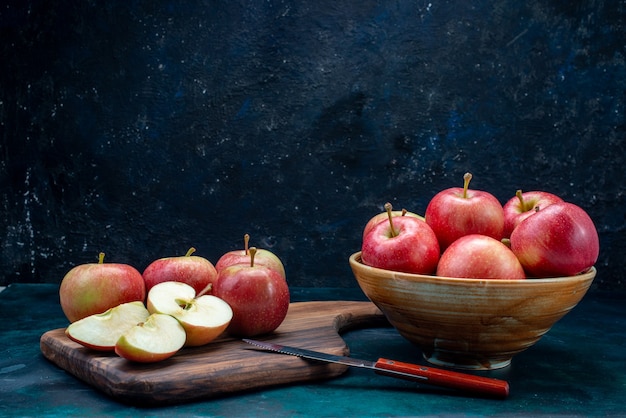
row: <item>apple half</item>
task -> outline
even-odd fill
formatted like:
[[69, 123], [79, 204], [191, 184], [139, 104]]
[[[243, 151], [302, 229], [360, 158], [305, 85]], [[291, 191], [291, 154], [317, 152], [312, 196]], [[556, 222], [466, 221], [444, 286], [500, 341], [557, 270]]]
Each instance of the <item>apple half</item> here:
[[150, 313], [157, 313], [170, 315], [178, 320], [186, 332], [186, 346], [199, 346], [209, 343], [221, 335], [231, 322], [233, 316], [233, 312], [229, 304], [220, 298], [212, 295], [204, 295], [197, 297], [194, 288], [182, 282], [168, 281], [157, 284], [149, 290], [147, 301], [147, 308]]
[[93, 314], [70, 324], [65, 330], [65, 334], [72, 340], [86, 347], [100, 351], [113, 351], [118, 340], [124, 333], [138, 324], [146, 320], [150, 314], [142, 302], [136, 301], [121, 304], [102, 313], [98, 314]]
[[137, 324], [129, 330], [124, 333], [118, 340], [115, 346], [115, 353], [122, 357], [135, 362], [148, 363], [162, 361], [174, 355], [184, 346], [186, 339], [186, 334], [181, 324], [176, 319], [169, 315], [163, 314], [151, 314], [144, 322]]

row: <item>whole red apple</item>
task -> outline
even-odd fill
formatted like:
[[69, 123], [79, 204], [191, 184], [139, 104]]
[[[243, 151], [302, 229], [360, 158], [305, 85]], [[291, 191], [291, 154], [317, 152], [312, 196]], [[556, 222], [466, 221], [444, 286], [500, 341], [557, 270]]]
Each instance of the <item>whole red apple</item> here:
[[409, 216], [391, 216], [391, 204], [385, 204], [388, 214], [388, 222], [380, 222], [372, 227], [363, 240], [361, 257], [364, 264], [378, 268], [409, 273], [424, 274], [434, 274], [440, 254], [440, 249], [437, 238], [431, 228], [420, 218]]
[[59, 291], [61, 307], [68, 320], [72, 323], [88, 316], [102, 313], [123, 303], [138, 301], [144, 302], [146, 294], [145, 284], [141, 274], [133, 267], [127, 264], [109, 263], [104, 263], [104, 253], [99, 253], [99, 263], [89, 263], [76, 266], [67, 273], [62, 280]]
[[173, 281], [185, 283], [193, 287], [198, 296], [209, 292], [217, 277], [217, 271], [213, 264], [205, 258], [192, 255], [196, 250], [192, 246], [184, 256], [165, 257], [154, 261], [146, 267], [142, 275], [145, 283], [147, 293], [156, 284], [169, 281]]
[[596, 263], [599, 253], [599, 239], [597, 231], [591, 218], [583, 209], [573, 203], [561, 202], [552, 204], [539, 210], [534, 214], [523, 221], [513, 230], [510, 240], [511, 248], [520, 261], [528, 276], [539, 277], [558, 277], [575, 275], [586, 271]]
[[483, 191], [469, 189], [469, 184], [472, 177], [471, 173], [465, 173], [464, 178], [464, 188], [455, 187], [444, 190], [436, 194], [429, 203], [425, 212], [425, 220], [437, 236], [442, 252], [453, 242], [464, 235], [477, 234], [485, 235], [498, 240], [503, 239], [504, 225], [504, 214], [502, 206], [498, 200], [490, 193]]
[[522, 221], [541, 209], [546, 207], [551, 204], [564, 201], [560, 197], [548, 192], [536, 191], [523, 192], [517, 189], [516, 196], [507, 201], [503, 206], [504, 216], [504, 238], [509, 238], [514, 228]]
[[240, 337], [250, 337], [269, 333], [275, 330], [283, 321], [286, 317], [290, 302], [289, 288], [285, 279], [276, 271], [265, 266], [255, 265], [254, 261], [256, 248], [249, 248], [250, 256], [250, 261], [249, 265], [238, 264], [227, 267], [220, 271], [215, 285], [213, 294], [230, 305], [233, 312], [233, 317], [226, 331], [232, 335]]
[[[388, 214], [386, 211], [381, 213], [377, 214], [370, 218], [364, 227], [362, 237], [364, 238], [375, 225], [381, 222], [388, 222]], [[396, 216], [410, 216], [418, 218], [424, 221], [423, 217], [413, 212], [408, 211], [405, 209], [400, 210], [396, 210], [392, 211], [391, 216], [395, 217]]]
[[[215, 267], [218, 273], [225, 268], [230, 266], [239, 264], [246, 265], [250, 264], [249, 244], [250, 236], [249, 234], [244, 234], [244, 246], [243, 250], [238, 250], [230, 251], [221, 256], [216, 263]], [[286, 274], [284, 266], [280, 258], [270, 251], [256, 247], [255, 261], [255, 265], [265, 266], [278, 272], [282, 277], [286, 279]]]
[[442, 254], [437, 267], [437, 276], [463, 278], [488, 279], [525, 279], [525, 273], [519, 261], [511, 249], [500, 241], [487, 236], [476, 234], [472, 234], [461, 237], [451, 244]]

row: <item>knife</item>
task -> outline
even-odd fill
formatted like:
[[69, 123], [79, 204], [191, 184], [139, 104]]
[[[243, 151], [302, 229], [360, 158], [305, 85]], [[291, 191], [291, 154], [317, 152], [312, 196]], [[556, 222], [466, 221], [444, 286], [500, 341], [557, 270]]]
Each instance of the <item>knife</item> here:
[[383, 358], [379, 358], [376, 362], [364, 360], [360, 360], [345, 356], [340, 356], [267, 342], [248, 339], [242, 341], [264, 350], [296, 356], [308, 359], [374, 370], [378, 374], [414, 381], [418, 381], [437, 386], [498, 398], [506, 398], [509, 393], [509, 385], [507, 381], [479, 376], [396, 361]]

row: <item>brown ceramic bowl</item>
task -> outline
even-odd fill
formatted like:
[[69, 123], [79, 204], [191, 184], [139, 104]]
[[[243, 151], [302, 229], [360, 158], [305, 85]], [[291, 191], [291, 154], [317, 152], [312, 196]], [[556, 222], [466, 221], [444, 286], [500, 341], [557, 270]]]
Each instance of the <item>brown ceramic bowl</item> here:
[[509, 365], [513, 356], [533, 345], [561, 318], [577, 305], [589, 288], [596, 274], [595, 267], [586, 273], [570, 277], [519, 280], [473, 279], [450, 278], [397, 272], [366, 266], [361, 262], [361, 253], [357, 252], [350, 257], [349, 262], [355, 276], [365, 295], [383, 312], [390, 323], [405, 338], [420, 348], [426, 360], [433, 364], [464, 369], [479, 370], [497, 369]]

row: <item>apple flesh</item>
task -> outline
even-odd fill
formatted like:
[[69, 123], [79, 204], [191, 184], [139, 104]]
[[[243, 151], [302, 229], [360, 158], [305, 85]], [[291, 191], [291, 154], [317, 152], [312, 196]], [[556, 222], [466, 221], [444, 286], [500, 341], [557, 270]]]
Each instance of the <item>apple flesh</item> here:
[[537, 277], [556, 277], [577, 275], [586, 271], [596, 263], [599, 253], [599, 237], [593, 221], [585, 211], [577, 205], [566, 202], [552, 204], [540, 210], [520, 223], [512, 232], [510, 240], [511, 248], [525, 269], [528, 276]]
[[388, 214], [388, 221], [378, 223], [372, 227], [363, 240], [362, 247], [362, 259], [363, 263], [372, 267], [409, 273], [424, 274], [434, 274], [440, 255], [440, 249], [436, 235], [426, 222], [417, 217], [407, 216], [392, 216], [391, 204], [387, 203], [385, 206]]
[[137, 301], [122, 304], [110, 309], [103, 313], [91, 315], [72, 323], [66, 328], [65, 333], [70, 339], [86, 347], [100, 351], [113, 351], [118, 340], [123, 334], [139, 323], [144, 322], [150, 314], [142, 302]]
[[560, 197], [548, 192], [538, 191], [533, 191], [523, 192], [517, 189], [516, 196], [507, 201], [503, 206], [504, 216], [504, 238], [509, 238], [514, 228], [525, 219], [540, 210], [554, 203], [558, 203], [563, 201]]
[[102, 313], [121, 304], [136, 301], [144, 301], [146, 293], [144, 281], [140, 273], [133, 267], [127, 264], [109, 263], [104, 263], [104, 253], [99, 253], [99, 263], [90, 263], [79, 265], [71, 269], [63, 278], [59, 290], [60, 304], [65, 315], [71, 323], [91, 315]]
[[525, 278], [525, 272], [517, 258], [510, 248], [500, 241], [485, 235], [471, 234], [462, 237], [451, 244], [442, 254], [437, 267], [437, 276], [459, 278], [492, 279], [506, 279], [513, 280]]
[[256, 248], [252, 247], [250, 251], [250, 260], [248, 265], [239, 264], [226, 267], [218, 273], [214, 294], [228, 303], [233, 311], [233, 317], [227, 329], [228, 334], [240, 337], [251, 337], [272, 332], [281, 324], [286, 317], [290, 301], [289, 289], [286, 280], [275, 270], [255, 263]]
[[174, 317], [164, 314], [151, 314], [145, 321], [136, 325], [127, 331], [120, 337], [115, 346], [115, 353], [124, 358], [135, 362], [148, 363], [156, 362], [164, 360], [174, 355], [184, 346], [186, 339], [186, 334], [181, 324]]
[[[374, 215], [366, 224], [363, 230], [362, 238], [364, 238], [375, 225], [381, 222], [388, 222], [388, 214], [386, 211], [381, 213]], [[391, 215], [392, 217], [401, 216], [409, 216], [418, 218], [424, 221], [424, 217], [421, 216], [413, 212], [408, 211], [405, 209], [400, 210], [396, 210], [392, 211]]]
[[156, 284], [169, 281], [175, 281], [187, 284], [194, 288], [197, 294], [203, 294], [209, 292], [217, 276], [217, 272], [215, 266], [207, 259], [199, 256], [191, 255], [196, 251], [193, 247], [183, 256], [167, 257], [156, 260], [147, 266], [142, 275], [145, 283], [147, 293]]
[[[230, 251], [221, 256], [216, 263], [215, 267], [218, 273], [225, 268], [234, 265], [246, 265], [250, 264], [249, 242], [250, 238], [250, 234], [244, 234], [244, 248], [241, 250]], [[286, 279], [286, 274], [284, 265], [278, 256], [268, 250], [256, 247], [255, 265], [260, 266], [265, 266], [278, 272], [282, 277]]]
[[199, 346], [204, 345], [212, 341], [222, 334], [229, 324], [233, 316], [232, 308], [223, 300], [213, 295], [204, 295], [197, 297], [195, 289], [185, 283], [170, 281], [157, 284], [148, 292], [147, 306], [149, 313], [158, 313], [170, 315], [179, 321], [186, 333], [186, 346]]
[[428, 204], [425, 213], [425, 221], [432, 228], [438, 239], [442, 251], [459, 238], [465, 235], [476, 234], [485, 235], [498, 240], [503, 239], [504, 227], [504, 213], [502, 205], [492, 194], [484, 191], [469, 189], [469, 184], [472, 177], [471, 173], [465, 173], [464, 178], [464, 188], [456, 187], [443, 190], [435, 195]]

